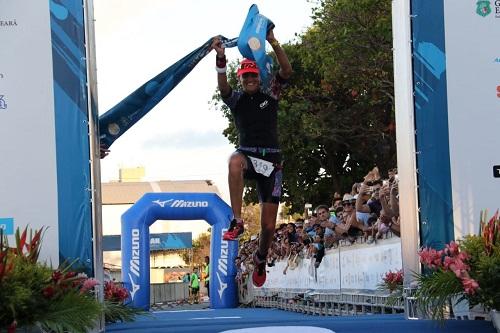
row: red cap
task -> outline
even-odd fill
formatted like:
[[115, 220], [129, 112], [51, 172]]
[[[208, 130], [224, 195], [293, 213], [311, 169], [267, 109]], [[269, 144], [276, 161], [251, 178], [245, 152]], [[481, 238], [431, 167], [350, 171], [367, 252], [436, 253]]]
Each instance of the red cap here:
[[257, 65], [256, 62], [248, 59], [243, 59], [240, 64], [237, 72], [237, 76], [239, 76], [245, 73], [255, 73], [259, 74], [259, 70]]

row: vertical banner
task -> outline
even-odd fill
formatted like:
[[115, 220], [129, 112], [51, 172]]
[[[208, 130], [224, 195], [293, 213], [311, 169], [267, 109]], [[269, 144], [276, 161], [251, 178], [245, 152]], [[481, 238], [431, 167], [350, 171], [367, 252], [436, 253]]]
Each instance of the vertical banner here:
[[477, 0], [450, 0], [428, 1], [412, 1], [414, 97], [417, 160], [420, 212], [420, 227], [421, 245], [439, 248], [452, 239], [479, 232], [479, 215], [481, 210], [488, 209], [491, 213], [499, 207], [498, 192], [500, 188], [500, 159], [498, 153], [500, 138], [496, 133], [500, 122], [500, 24], [500, 1]]
[[0, 0], [0, 142], [0, 225], [11, 231], [18, 227], [47, 228], [43, 240], [41, 260], [49, 260], [56, 267], [60, 262], [78, 260], [77, 265], [90, 272], [92, 268], [92, 229], [90, 195], [91, 182], [90, 178], [87, 95], [87, 75], [83, 7], [81, 1], [29, 0]]
[[500, 206], [500, 156], [499, 152], [500, 138], [498, 134], [500, 123], [500, 1], [462, 1], [444, 0], [444, 14], [446, 51], [448, 117], [454, 229], [455, 237], [479, 232], [479, 215], [481, 210], [488, 209], [491, 216]]
[[430, 1], [419, 0], [412, 1], [413, 59], [413, 81], [417, 160], [418, 178], [418, 194], [420, 206], [420, 229], [421, 245], [441, 248], [453, 238], [453, 213], [451, 193], [451, 183], [449, 153], [447, 88], [444, 22], [444, 8], [442, 0]]

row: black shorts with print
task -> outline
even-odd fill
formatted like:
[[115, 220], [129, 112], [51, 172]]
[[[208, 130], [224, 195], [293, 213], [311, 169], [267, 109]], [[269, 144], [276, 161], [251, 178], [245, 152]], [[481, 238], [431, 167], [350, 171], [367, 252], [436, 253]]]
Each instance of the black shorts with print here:
[[[279, 204], [282, 190], [282, 165], [281, 154], [278, 152], [267, 152], [263, 149], [245, 148], [238, 148], [235, 153], [241, 153], [246, 157], [247, 163], [247, 168], [244, 174], [245, 179], [255, 180], [257, 184], [257, 193], [259, 198], [259, 202], [264, 203], [272, 203]], [[256, 172], [249, 156], [261, 159], [273, 163], [274, 169], [271, 174], [267, 177], [266, 176]]]

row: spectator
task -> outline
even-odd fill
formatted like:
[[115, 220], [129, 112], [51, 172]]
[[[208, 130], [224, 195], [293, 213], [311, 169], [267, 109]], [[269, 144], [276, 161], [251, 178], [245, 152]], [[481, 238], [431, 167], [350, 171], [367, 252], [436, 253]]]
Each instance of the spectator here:
[[191, 304], [198, 304], [199, 302], [199, 292], [200, 282], [198, 274], [198, 269], [199, 268], [195, 267], [190, 277], [190, 281], [191, 297]]

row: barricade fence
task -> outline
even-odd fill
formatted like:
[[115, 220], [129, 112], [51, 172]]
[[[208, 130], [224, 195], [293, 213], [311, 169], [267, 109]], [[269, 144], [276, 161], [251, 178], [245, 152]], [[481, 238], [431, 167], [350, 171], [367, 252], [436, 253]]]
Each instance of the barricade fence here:
[[286, 260], [276, 261], [272, 267], [266, 267], [267, 279], [263, 287], [255, 289], [248, 273], [239, 282], [239, 297], [240, 303], [250, 306], [273, 308], [318, 315], [346, 315], [376, 313], [398, 313], [404, 311], [405, 305], [402, 299], [391, 297], [389, 291], [380, 290], [379, 286], [386, 272], [402, 270], [401, 247], [400, 237], [392, 237], [377, 242], [377, 244], [356, 243], [350, 246], [341, 246], [327, 250], [321, 264], [316, 268], [314, 264], [315, 259], [305, 256], [298, 256], [297, 261], [292, 264]]
[[169, 302], [176, 302], [181, 301], [188, 300], [189, 296], [189, 292], [188, 283], [176, 282], [170, 283], [156, 283], [150, 285], [150, 304], [154, 305], [157, 304], [163, 304]]

